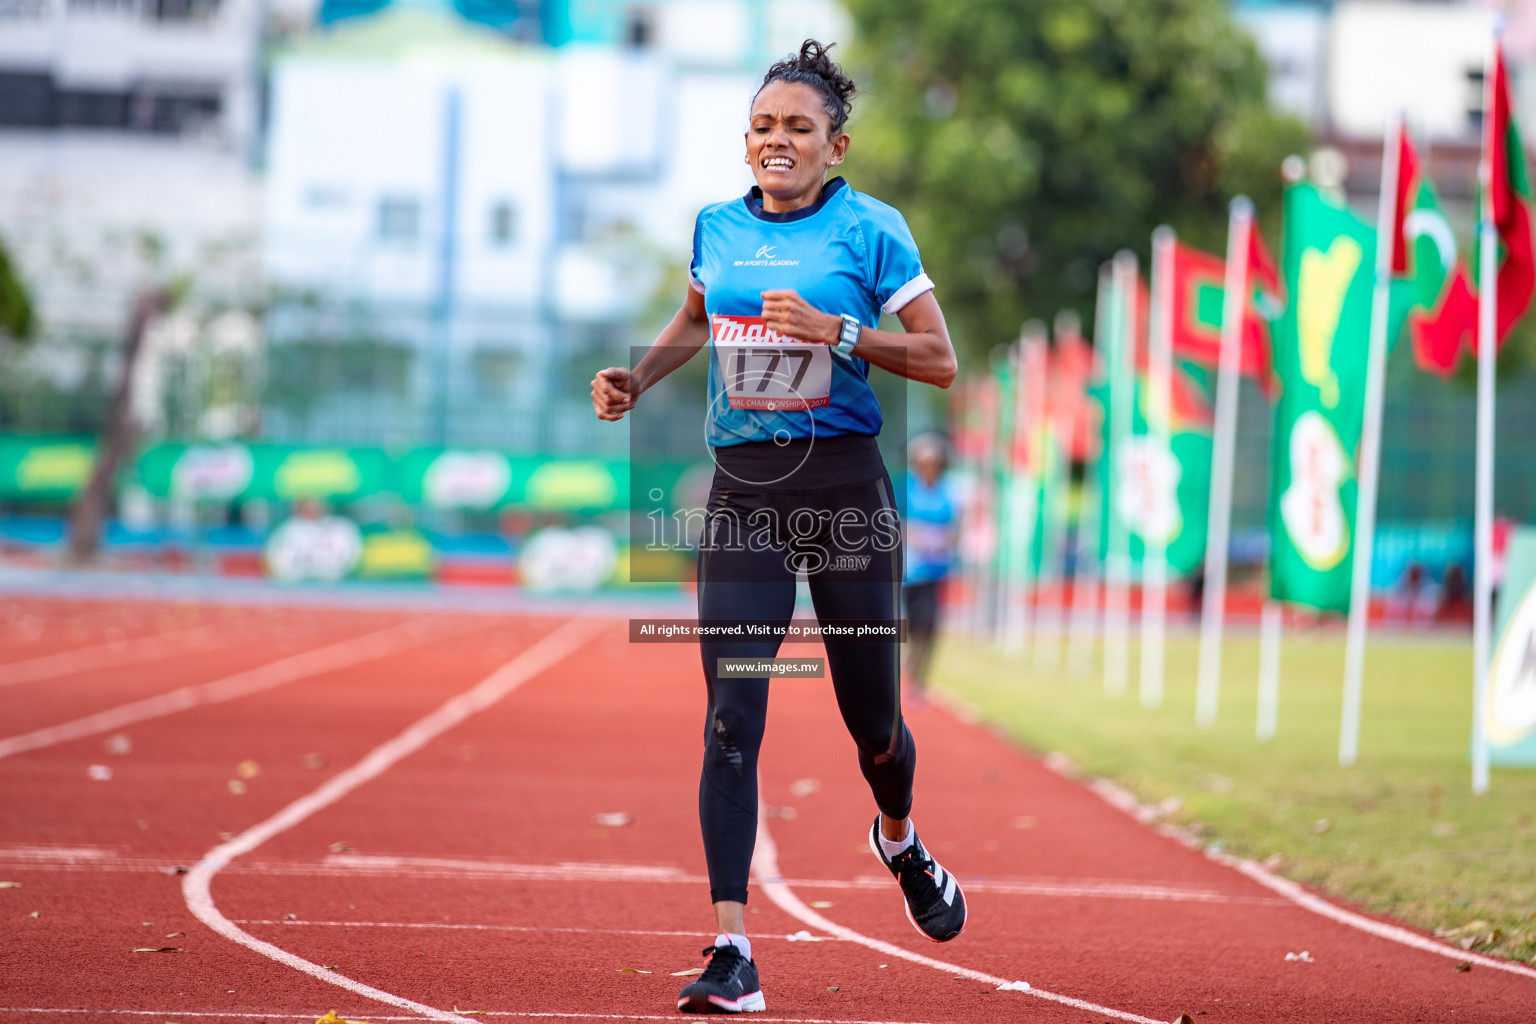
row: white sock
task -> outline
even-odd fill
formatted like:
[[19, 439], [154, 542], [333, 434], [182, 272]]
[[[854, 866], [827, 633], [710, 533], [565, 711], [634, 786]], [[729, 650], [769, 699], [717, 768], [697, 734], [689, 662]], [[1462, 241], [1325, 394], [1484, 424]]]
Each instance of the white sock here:
[[751, 944], [746, 935], [734, 933], [722, 933], [717, 936], [714, 946], [721, 947], [732, 944], [747, 960], [752, 960]]
[[879, 840], [881, 848], [887, 859], [892, 859], [910, 847], [915, 839], [915, 830], [909, 818], [905, 835], [901, 840], [890, 840], [884, 837], [883, 831], [879, 833]]

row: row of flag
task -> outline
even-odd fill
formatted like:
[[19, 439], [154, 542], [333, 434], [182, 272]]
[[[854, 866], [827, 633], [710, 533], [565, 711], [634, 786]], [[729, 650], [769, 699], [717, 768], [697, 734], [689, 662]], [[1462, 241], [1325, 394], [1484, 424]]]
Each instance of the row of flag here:
[[[1032, 324], [956, 402], [955, 433], [959, 454], [976, 471], [976, 496], [965, 535], [982, 567], [978, 631], [994, 630], [1006, 648], [1018, 650], [1034, 625], [1028, 618], [1060, 604], [1028, 601], [1028, 590], [1057, 581], [1066, 562], [1068, 468], [1073, 459], [1088, 463], [1080, 508], [1071, 637], [1087, 636], [1103, 623], [1106, 688], [1123, 688], [1129, 671], [1116, 647], [1129, 636], [1129, 583], [1142, 580], [1142, 698], [1149, 706], [1161, 698], [1163, 591], [1169, 577], [1205, 576], [1199, 720], [1213, 721], [1217, 707], [1238, 376], [1251, 378], [1270, 402], [1273, 428], [1269, 468], [1269, 598], [1292, 606], [1351, 614], [1340, 759], [1354, 761], [1373, 533], [1386, 350], [1406, 338], [1419, 368], [1442, 376], [1453, 374], [1464, 354], [1481, 355], [1475, 669], [1480, 694], [1488, 660], [1493, 352], [1529, 307], [1536, 288], [1528, 173], [1510, 102], [1505, 64], [1495, 44], [1487, 73], [1477, 261], [1465, 260], [1402, 117], [1393, 117], [1385, 137], [1382, 200], [1374, 227], [1326, 189], [1295, 179], [1285, 188], [1280, 260], [1272, 259], [1245, 199], [1234, 202], [1225, 258], [1185, 245], [1164, 227], [1154, 237], [1150, 287], [1127, 252], [1101, 270], [1094, 344], [1090, 350], [1071, 321], [1058, 321], [1054, 349], [1042, 324]], [[1266, 643], [1277, 643], [1277, 604], [1266, 611]], [[1098, 565], [1099, 579], [1088, 580], [1080, 567]]]

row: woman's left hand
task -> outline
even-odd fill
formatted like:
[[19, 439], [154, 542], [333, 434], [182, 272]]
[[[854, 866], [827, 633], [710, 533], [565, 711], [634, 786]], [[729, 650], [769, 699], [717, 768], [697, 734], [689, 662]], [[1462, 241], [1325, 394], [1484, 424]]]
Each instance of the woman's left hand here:
[[792, 289], [762, 291], [764, 321], [768, 328], [803, 342], [835, 345], [839, 342], [842, 322], [840, 317], [817, 310]]

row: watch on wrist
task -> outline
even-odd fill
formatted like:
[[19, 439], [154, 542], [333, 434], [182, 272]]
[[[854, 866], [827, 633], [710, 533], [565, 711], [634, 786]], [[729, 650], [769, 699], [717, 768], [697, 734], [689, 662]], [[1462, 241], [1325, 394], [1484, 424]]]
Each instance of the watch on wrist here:
[[850, 356], [859, 342], [862, 326], [858, 318], [848, 314], [843, 314], [841, 318], [842, 322], [838, 343], [834, 347], [834, 351], [846, 357]]

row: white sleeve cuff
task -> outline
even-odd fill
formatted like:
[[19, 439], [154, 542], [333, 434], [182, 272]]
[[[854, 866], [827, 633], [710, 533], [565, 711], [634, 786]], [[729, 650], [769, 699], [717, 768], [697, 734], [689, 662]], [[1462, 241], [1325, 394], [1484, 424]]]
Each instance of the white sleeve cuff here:
[[689, 279], [689, 284], [691, 289], [701, 294], [705, 294], [705, 286], [690, 274]]
[[887, 314], [895, 314], [918, 296], [928, 291], [933, 290], [935, 286], [931, 279], [924, 272], [920, 272], [917, 276], [899, 288], [882, 307], [883, 312]]

